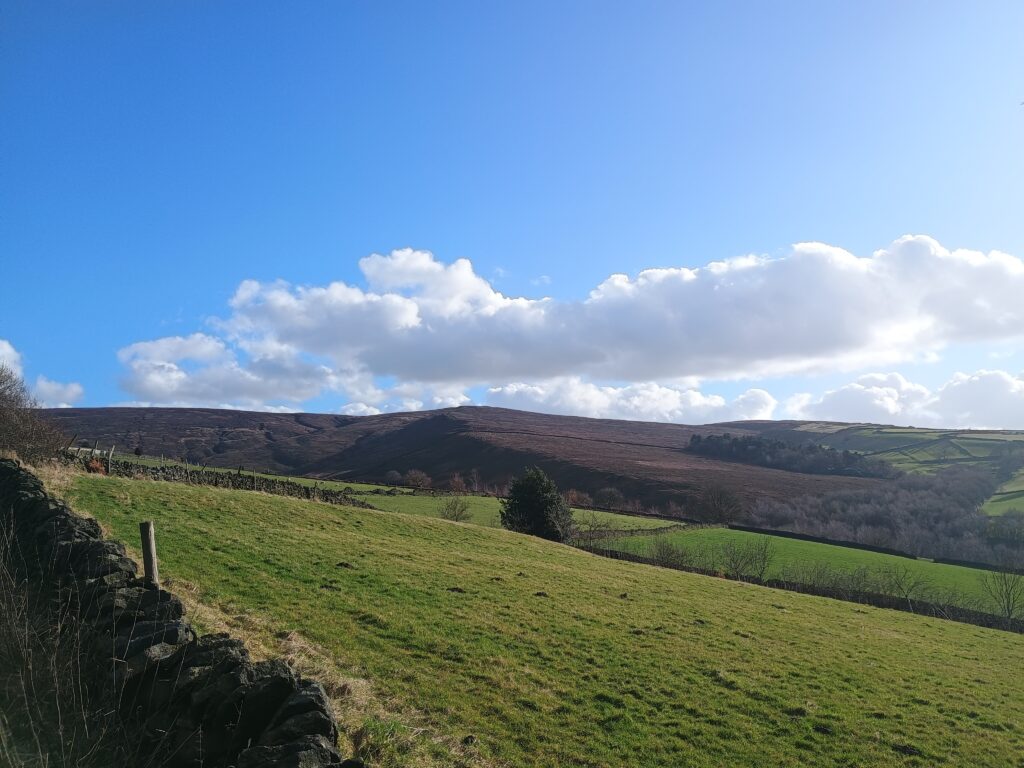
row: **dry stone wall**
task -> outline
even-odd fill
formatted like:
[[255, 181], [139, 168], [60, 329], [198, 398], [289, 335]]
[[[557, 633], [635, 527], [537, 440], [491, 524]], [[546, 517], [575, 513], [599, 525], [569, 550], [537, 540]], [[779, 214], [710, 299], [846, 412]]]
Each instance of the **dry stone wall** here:
[[326, 766], [360, 767], [359, 760], [342, 761], [336, 748], [337, 726], [323, 688], [315, 682], [301, 678], [282, 661], [253, 662], [241, 642], [223, 633], [197, 637], [177, 596], [144, 583], [121, 543], [105, 540], [97, 522], [77, 516], [66, 504], [48, 495], [37, 478], [14, 461], [0, 459], [0, 522], [13, 544], [16, 570], [27, 580], [58, 597], [84, 639], [94, 679], [86, 682], [104, 689], [117, 704], [119, 715], [140, 740], [140, 764], [180, 768], [322, 768]]

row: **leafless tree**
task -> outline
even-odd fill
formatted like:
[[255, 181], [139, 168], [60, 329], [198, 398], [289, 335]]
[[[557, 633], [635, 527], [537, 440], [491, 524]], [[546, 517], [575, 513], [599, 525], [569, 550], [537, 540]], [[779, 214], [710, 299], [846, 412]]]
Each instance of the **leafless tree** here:
[[698, 506], [703, 518], [710, 522], [727, 523], [738, 519], [743, 511], [743, 506], [741, 500], [732, 490], [718, 483], [711, 483], [703, 488], [698, 499]]
[[690, 566], [692, 558], [686, 548], [663, 536], [658, 536], [653, 540], [650, 557], [658, 565], [671, 568], [684, 568]]
[[0, 363], [0, 451], [12, 452], [31, 464], [57, 456], [65, 440], [59, 430], [39, 414], [39, 403], [33, 398], [21, 376], [7, 365]]
[[414, 488], [426, 489], [431, 487], [432, 482], [430, 476], [421, 470], [417, 469], [410, 469], [405, 474], [404, 478], [405, 484]]
[[912, 569], [905, 565], [900, 564], [886, 567], [880, 570], [880, 585], [883, 592], [900, 598], [907, 602], [908, 608], [913, 613], [913, 603], [925, 598], [930, 588], [930, 582], [919, 573], [916, 569]]
[[458, 522], [466, 522], [471, 516], [469, 505], [466, 499], [460, 495], [454, 495], [446, 498], [441, 505], [440, 510], [440, 516], [445, 519]]
[[449, 480], [449, 490], [455, 494], [465, 494], [467, 491], [467, 486], [461, 474], [457, 472], [453, 472]]
[[1024, 575], [1015, 572], [1008, 567], [995, 571], [986, 571], [980, 577], [980, 583], [983, 591], [989, 599], [999, 615], [1006, 620], [1008, 624], [1014, 619], [1024, 616]]
[[586, 510], [575, 513], [574, 544], [578, 545], [588, 543], [608, 536], [613, 530], [612, 526], [607, 517], [602, 516], [592, 510]]
[[726, 573], [733, 578], [763, 581], [773, 560], [775, 547], [769, 536], [758, 536], [751, 541], [730, 541], [723, 545], [722, 549], [723, 567]]

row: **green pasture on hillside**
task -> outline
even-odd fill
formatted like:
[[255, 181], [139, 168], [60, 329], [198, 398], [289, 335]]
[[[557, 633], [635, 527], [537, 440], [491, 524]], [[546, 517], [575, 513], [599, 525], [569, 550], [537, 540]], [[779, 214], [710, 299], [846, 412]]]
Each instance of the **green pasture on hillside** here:
[[975, 569], [907, 558], [853, 548], [721, 528], [694, 528], [649, 535], [639, 535], [602, 541], [600, 546], [644, 556], [651, 556], [657, 541], [665, 541], [693, 552], [708, 548], [719, 549], [728, 543], [743, 545], [752, 542], [767, 539], [773, 543], [773, 556], [766, 578], [778, 578], [796, 566], [817, 562], [823, 562], [838, 570], [851, 572], [859, 568], [880, 569], [906, 569], [938, 590], [959, 592], [974, 600], [987, 601], [987, 597], [980, 585], [980, 575], [985, 572]]
[[[446, 495], [430, 495], [410, 494], [395, 496], [372, 496], [364, 497], [372, 506], [385, 511], [433, 517], [441, 517], [441, 506], [452, 496]], [[600, 525], [616, 530], [650, 530], [673, 525], [672, 521], [631, 515], [592, 510], [575, 509], [574, 513], [578, 521], [585, 526], [595, 521]], [[483, 526], [500, 527], [500, 499], [493, 497], [467, 495], [463, 497], [469, 505], [470, 518], [467, 522]]]
[[135, 542], [140, 519], [155, 519], [163, 574], [199, 585], [202, 601], [234, 614], [258, 616], [271, 634], [298, 632], [333, 656], [339, 666], [372, 681], [373, 695], [420, 714], [412, 755], [374, 750], [376, 735], [414, 734], [399, 723], [368, 723], [357, 739], [374, 765], [584, 766], [672, 766], [1021, 766], [1024, 753], [1024, 636], [599, 557], [578, 550], [502, 530], [417, 516], [335, 506], [248, 492], [81, 475], [69, 492], [74, 506], [94, 515], [122, 540]]
[[985, 504], [982, 509], [987, 515], [1000, 515], [1012, 510], [1024, 511], [1024, 470], [1021, 470], [1010, 480], [1002, 485], [997, 491]]

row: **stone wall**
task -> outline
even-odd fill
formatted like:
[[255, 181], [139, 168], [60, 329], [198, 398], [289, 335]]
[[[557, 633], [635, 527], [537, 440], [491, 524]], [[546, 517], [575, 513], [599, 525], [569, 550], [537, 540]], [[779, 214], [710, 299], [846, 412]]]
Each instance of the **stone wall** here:
[[146, 478], [154, 480], [176, 482], [230, 489], [255, 491], [334, 504], [366, 508], [373, 508], [353, 492], [340, 489], [322, 487], [315, 483], [311, 485], [281, 478], [261, 476], [250, 471], [229, 471], [172, 463], [161, 466], [150, 466], [117, 459], [109, 460], [103, 457], [81, 456], [73, 453], [68, 455], [68, 460], [90, 471], [90, 461], [95, 460], [95, 466], [111, 475], [134, 478]]
[[14, 461], [0, 459], [0, 524], [11, 539], [16, 571], [34, 586], [51, 592], [74, 620], [90, 659], [82, 668], [93, 669], [93, 679], [85, 683], [102, 688], [117, 705], [119, 716], [140, 741], [140, 764], [182, 768], [319, 768], [326, 766], [360, 767], [359, 760], [342, 761], [336, 749], [337, 726], [324, 691], [318, 683], [301, 678], [282, 661], [253, 662], [241, 642], [223, 633], [198, 637], [187, 620], [182, 602], [172, 594], [145, 584], [121, 543], [104, 540], [97, 522], [77, 516], [67, 505], [47, 495], [38, 479]]

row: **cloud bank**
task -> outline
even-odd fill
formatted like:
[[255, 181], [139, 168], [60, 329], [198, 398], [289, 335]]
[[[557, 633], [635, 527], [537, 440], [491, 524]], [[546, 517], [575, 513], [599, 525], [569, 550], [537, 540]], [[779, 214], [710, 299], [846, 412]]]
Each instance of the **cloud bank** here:
[[910, 382], [898, 373], [864, 375], [847, 385], [827, 392], [817, 398], [806, 394], [797, 396], [787, 403], [787, 414], [794, 418], [880, 423], [932, 427], [959, 428], [1024, 429], [1024, 378], [999, 370], [981, 370], [974, 373], [957, 373], [934, 392], [921, 385]]
[[[228, 315], [212, 324], [211, 332], [143, 341], [120, 350], [124, 389], [141, 402], [293, 407], [324, 392], [347, 398], [346, 413], [366, 413], [403, 406], [467, 403], [467, 390], [484, 390], [486, 402], [567, 413], [679, 421], [769, 417], [776, 412], [776, 400], [762, 388], [751, 389], [730, 402], [697, 388], [701, 380], [751, 379], [839, 370], [855, 371], [934, 359], [947, 345], [1004, 342], [1024, 337], [1024, 260], [1004, 253], [946, 249], [930, 237], [909, 235], [865, 257], [822, 243], [799, 243], [779, 258], [753, 255], [691, 267], [671, 267], [610, 276], [577, 301], [505, 296], [463, 259], [447, 264], [427, 252], [408, 249], [368, 256], [359, 262], [365, 285], [335, 282], [317, 287], [243, 280], [231, 300]], [[941, 397], [952, 409], [954, 381], [935, 394], [914, 390], [914, 385], [868, 376], [836, 391], [792, 401], [789, 410], [810, 413], [848, 412], [915, 416], [946, 413], [935, 403], [920, 411], [912, 403]], [[962, 417], [991, 418], [975, 409]]]

